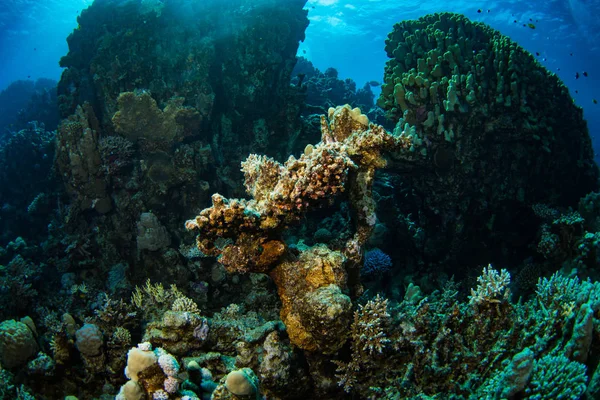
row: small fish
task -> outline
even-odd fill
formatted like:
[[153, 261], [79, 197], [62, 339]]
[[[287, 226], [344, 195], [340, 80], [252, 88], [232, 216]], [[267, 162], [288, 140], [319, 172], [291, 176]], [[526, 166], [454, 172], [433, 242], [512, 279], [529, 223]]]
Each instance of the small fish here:
[[578, 94], [578, 90], [574, 90], [576, 91], [574, 92]]
[[533, 21], [530, 17], [529, 20], [530, 22], [534, 22]]
[[367, 83], [371, 86], [376, 87], [380, 86], [380, 83], [376, 81], [372, 80], [374, 81], [370, 81]]
[[595, 99], [593, 99], [593, 104], [598, 104], [597, 100]]
[[31, 78], [30, 74], [29, 76], [28, 74], [27, 78]]
[[477, 13], [481, 13], [482, 11], [483, 10], [479, 9], [478, 8]]
[[490, 13], [492, 11], [488, 9], [487, 12]]
[[37, 51], [37, 48], [34, 48], [34, 51]]
[[540, 56], [540, 53], [538, 52], [536, 52], [536, 56]]
[[303, 50], [303, 54], [306, 54], [306, 50]]
[[532, 23], [528, 23], [527, 26], [531, 29], [536, 29], [536, 26]]
[[585, 71], [584, 70], [583, 75], [584, 77], [588, 77], [588, 73]]
[[548, 59], [544, 58], [543, 57], [543, 61], [546, 61]]
[[575, 79], [579, 79], [580, 76], [578, 72], [576, 72], [575, 77]]
[[517, 20], [514, 20], [513, 23], [517, 23]]
[[573, 56], [573, 53], [570, 53], [570, 56]]

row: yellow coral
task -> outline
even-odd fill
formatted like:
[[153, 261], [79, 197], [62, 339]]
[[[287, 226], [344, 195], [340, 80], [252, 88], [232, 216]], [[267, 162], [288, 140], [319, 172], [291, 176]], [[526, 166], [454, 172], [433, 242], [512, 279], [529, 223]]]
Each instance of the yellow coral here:
[[174, 300], [172, 307], [172, 311], [183, 312], [188, 312], [198, 314], [200, 314], [200, 310], [195, 302], [189, 298], [182, 295]]

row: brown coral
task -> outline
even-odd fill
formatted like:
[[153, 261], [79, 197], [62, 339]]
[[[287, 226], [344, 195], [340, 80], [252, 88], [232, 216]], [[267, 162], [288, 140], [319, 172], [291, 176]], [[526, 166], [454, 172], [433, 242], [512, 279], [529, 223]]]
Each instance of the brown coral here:
[[[374, 224], [374, 208], [370, 190], [375, 169], [386, 165], [382, 155], [383, 151], [397, 151], [408, 159], [415, 156], [410, 150], [413, 144], [410, 136], [389, 134], [380, 126], [369, 123], [366, 116], [346, 105], [329, 111], [329, 120], [324, 116], [321, 121], [322, 139], [310, 152], [306, 152], [297, 159], [291, 156], [283, 165], [270, 158], [252, 155], [242, 164], [248, 192], [255, 197], [251, 200], [227, 199], [218, 194], [212, 195], [213, 206], [205, 209], [194, 219], [186, 222], [187, 229], [198, 231], [198, 247], [205, 255], [227, 255], [221, 262], [230, 270], [263, 271], [270, 266], [264, 262], [275, 262], [277, 257], [261, 257], [265, 244], [272, 240], [278, 240], [282, 229], [299, 220], [307, 211], [329, 203], [334, 197], [350, 188], [350, 199], [357, 216], [357, 244], [349, 244], [350, 249], [361, 247]], [[216, 248], [215, 242], [219, 238], [233, 238], [233, 243], [223, 249]]]
[[283, 262], [274, 269], [271, 274], [278, 288], [278, 292], [282, 302], [281, 317], [286, 326], [291, 342], [304, 350], [313, 351], [319, 350], [324, 353], [332, 353], [338, 350], [344, 343], [346, 339], [346, 330], [350, 321], [352, 304], [350, 298], [342, 292], [346, 287], [345, 257], [339, 252], [329, 250], [326, 246], [319, 245], [302, 252], [297, 261]]
[[[186, 222], [187, 230], [198, 230], [197, 244], [204, 254], [220, 257], [219, 261], [231, 272], [271, 272], [283, 303], [281, 316], [287, 327], [291, 342], [304, 349], [329, 354], [338, 350], [345, 342], [350, 321], [352, 304], [348, 294], [361, 292], [358, 273], [362, 255], [362, 247], [370, 235], [376, 220], [371, 190], [375, 170], [385, 166], [384, 151], [395, 151], [400, 158], [411, 159], [415, 158], [413, 135], [392, 135], [380, 126], [369, 123], [367, 116], [347, 106], [329, 109], [328, 117], [323, 116], [321, 120], [322, 140], [296, 159], [293, 155], [283, 164], [264, 156], [251, 155], [242, 165], [247, 192], [255, 198], [250, 200], [226, 199], [218, 194], [212, 195], [213, 206], [204, 210], [194, 219]], [[280, 235], [286, 227], [300, 219], [307, 211], [331, 203], [335, 196], [346, 191], [354, 216], [355, 234], [340, 251], [333, 251], [323, 246], [316, 246], [301, 252], [299, 258], [285, 257], [285, 245]], [[217, 246], [217, 240], [230, 239], [230, 243], [222, 247]]]
[[114, 115], [112, 119], [116, 132], [125, 136], [128, 140], [139, 143], [143, 149], [154, 151], [159, 149], [166, 150], [170, 148], [172, 144], [182, 140], [186, 131], [186, 125], [196, 126], [201, 118], [195, 109], [183, 106], [184, 98], [173, 98], [169, 100], [165, 108], [161, 110], [148, 91], [140, 92], [124, 92], [119, 95], [117, 102], [119, 110]]

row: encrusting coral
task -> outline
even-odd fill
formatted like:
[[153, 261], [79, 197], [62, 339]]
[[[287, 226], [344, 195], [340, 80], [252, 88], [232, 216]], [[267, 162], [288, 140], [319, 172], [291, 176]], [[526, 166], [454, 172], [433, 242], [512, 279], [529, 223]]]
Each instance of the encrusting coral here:
[[155, 150], [159, 149], [168, 150], [183, 139], [186, 133], [190, 131], [191, 126], [197, 127], [200, 122], [200, 115], [195, 109], [183, 106], [184, 98], [173, 98], [169, 100], [163, 111], [159, 109], [156, 102], [146, 90], [136, 92], [122, 92], [117, 99], [118, 111], [113, 115], [112, 119], [116, 132], [122, 135], [134, 143], [141, 142], [139, 146], [146, 150]]

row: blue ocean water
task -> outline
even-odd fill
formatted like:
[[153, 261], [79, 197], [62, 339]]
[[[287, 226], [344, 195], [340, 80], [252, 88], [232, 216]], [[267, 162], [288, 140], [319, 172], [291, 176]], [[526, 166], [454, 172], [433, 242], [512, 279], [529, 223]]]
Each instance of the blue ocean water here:
[[[600, 99], [600, 21], [596, 16], [600, 15], [600, 0], [514, 1], [434, 1], [424, 2], [416, 0], [397, 1], [385, 0], [308, 0], [307, 5], [311, 22], [306, 32], [306, 40], [300, 45], [298, 54], [306, 57], [322, 70], [332, 67], [338, 69], [341, 78], [353, 78], [359, 87], [370, 80], [381, 81], [384, 64], [387, 58], [383, 49], [383, 42], [395, 22], [416, 18], [429, 13], [445, 11], [462, 13], [473, 20], [486, 23], [514, 40], [538, 57], [541, 63], [561, 78], [569, 88], [573, 98], [584, 110], [596, 151], [600, 154], [600, 106], [592, 102]], [[6, 1], [0, 11], [0, 52], [2, 59], [0, 66], [0, 90], [4, 90], [13, 80], [45, 78], [59, 79], [61, 71], [57, 61], [67, 52], [66, 36], [77, 26], [76, 17], [93, 0], [52, 0], [46, 1], [24, 0]], [[533, 22], [535, 30], [525, 25]], [[582, 76], [583, 72], [588, 72], [588, 78]]]
[[[307, 30], [307, 40], [299, 48], [322, 70], [332, 65], [339, 70], [341, 76], [355, 79], [360, 87], [365, 81], [381, 79], [381, 71], [387, 57], [381, 45], [393, 24], [398, 21], [416, 18], [429, 13], [446, 11], [462, 13], [473, 20], [486, 23], [514, 40], [537, 57], [540, 62], [564, 81], [576, 103], [583, 107], [597, 153], [600, 153], [600, 107], [592, 101], [600, 99], [600, 20], [600, 1], [594, 0], [520, 1], [397, 1], [375, 0], [353, 1], [331, 0], [310, 0], [308, 4], [312, 7], [309, 14], [311, 24]], [[534, 23], [535, 29], [529, 28], [528, 23]], [[581, 74], [588, 71], [587, 79]]]

